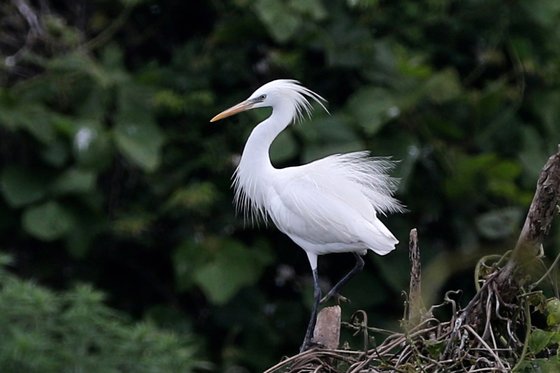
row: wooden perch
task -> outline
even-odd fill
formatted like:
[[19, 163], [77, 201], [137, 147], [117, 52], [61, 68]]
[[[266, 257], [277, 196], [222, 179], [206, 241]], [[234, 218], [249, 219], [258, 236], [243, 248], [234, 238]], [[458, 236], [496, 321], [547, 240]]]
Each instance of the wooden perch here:
[[337, 305], [330, 307], [325, 307], [319, 312], [313, 338], [314, 341], [327, 349], [337, 349], [339, 344], [341, 323], [341, 307]]
[[410, 275], [410, 280], [408, 300], [408, 304], [407, 323], [409, 328], [416, 326], [421, 320], [426, 311], [422, 300], [421, 291], [421, 269], [420, 254], [419, 250], [417, 229], [415, 228], [410, 231], [409, 238], [409, 258], [411, 266]]

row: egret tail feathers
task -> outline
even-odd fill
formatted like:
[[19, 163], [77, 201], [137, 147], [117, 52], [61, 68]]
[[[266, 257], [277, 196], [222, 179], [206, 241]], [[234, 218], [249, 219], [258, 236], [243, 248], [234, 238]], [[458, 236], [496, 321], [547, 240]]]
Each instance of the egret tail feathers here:
[[394, 250], [399, 242], [398, 240], [382, 222], [378, 220], [371, 224], [372, 228], [368, 233], [367, 237], [364, 240], [370, 250], [374, 251], [377, 254], [383, 256]]

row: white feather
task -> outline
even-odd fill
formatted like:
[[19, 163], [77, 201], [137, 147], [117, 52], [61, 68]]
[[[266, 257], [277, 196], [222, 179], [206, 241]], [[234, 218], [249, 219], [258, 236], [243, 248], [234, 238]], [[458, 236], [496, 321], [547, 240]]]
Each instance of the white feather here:
[[312, 267], [315, 268], [317, 255], [333, 252], [363, 251], [369, 249], [383, 255], [393, 250], [398, 242], [376, 215], [403, 211], [403, 207], [393, 196], [398, 181], [387, 174], [394, 166], [395, 162], [385, 158], [372, 158], [365, 152], [333, 155], [301, 166], [278, 169], [272, 166], [268, 153], [270, 145], [279, 133], [289, 124], [311, 112], [312, 106], [310, 100], [318, 102], [326, 111], [322, 97], [292, 80], [277, 80], [266, 84], [254, 92], [246, 101], [253, 107], [271, 106], [273, 110], [271, 116], [256, 126], [248, 139], [239, 164], [234, 174], [233, 187], [235, 191], [234, 203], [247, 220], [253, 223], [270, 219], [283, 232], [307, 252]]

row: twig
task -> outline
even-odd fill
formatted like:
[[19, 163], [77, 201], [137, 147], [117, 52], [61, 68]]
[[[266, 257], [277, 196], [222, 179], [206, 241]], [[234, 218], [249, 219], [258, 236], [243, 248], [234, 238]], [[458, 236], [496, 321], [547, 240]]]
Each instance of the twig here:
[[495, 359], [496, 362], [505, 372], [506, 370], [505, 366], [502, 363], [502, 361], [495, 352], [475, 331], [471, 326], [467, 325], [463, 327], [480, 342], [491, 354]]
[[514, 372], [518, 369], [519, 369], [524, 360], [525, 357], [527, 352], [529, 341], [532, 325], [530, 312], [529, 307], [529, 303], [527, 299], [525, 297], [524, 302], [524, 308], [526, 319], [526, 331], [525, 338], [521, 355], [518, 360], [515, 366], [513, 367], [512, 372]]
[[480, 283], [481, 267], [485, 264], [487, 260], [492, 259], [499, 259], [491, 266], [499, 268], [502, 262], [508, 257], [512, 250], [508, 250], [505, 254], [501, 255], [495, 254], [487, 255], [481, 258], [477, 263], [475, 267], [474, 276], [474, 284], [477, 292], [480, 291]]
[[560, 254], [558, 254], [553, 262], [549, 267], [542, 277], [534, 283], [529, 286], [529, 290], [531, 290], [538, 286], [545, 278], [549, 276], [549, 275], [556, 266], [560, 260]]
[[121, 29], [130, 15], [134, 6], [127, 4], [121, 12], [110, 25], [97, 35], [80, 46], [81, 49], [90, 51], [95, 49], [105, 44], [113, 37], [115, 33]]
[[36, 39], [44, 34], [43, 28], [39, 19], [39, 18], [31, 6], [24, 0], [12, 0], [12, 2], [29, 26], [29, 30], [26, 35], [25, 40], [25, 44], [20, 47], [16, 52], [9, 56], [5, 57], [4, 63], [7, 67], [12, 68], [17, 64], [20, 55], [24, 53]]
[[24, 17], [30, 28], [29, 31], [32, 37], [38, 36], [42, 34], [43, 30], [37, 15], [30, 6], [25, 0], [11, 0], [16, 7], [22, 16]]

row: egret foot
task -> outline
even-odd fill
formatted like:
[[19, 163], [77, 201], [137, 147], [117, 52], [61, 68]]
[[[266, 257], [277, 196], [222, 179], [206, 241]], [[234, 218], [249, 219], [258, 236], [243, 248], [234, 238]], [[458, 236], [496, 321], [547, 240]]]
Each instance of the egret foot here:
[[360, 255], [354, 252], [353, 254], [356, 260], [356, 263], [352, 270], [348, 273], [336, 284], [332, 288], [326, 296], [322, 298], [320, 302], [322, 303], [327, 301], [331, 298], [336, 298], [338, 302], [342, 301], [346, 302], [350, 300], [340, 295], [338, 292], [354, 275], [362, 270], [364, 266], [364, 262]]

